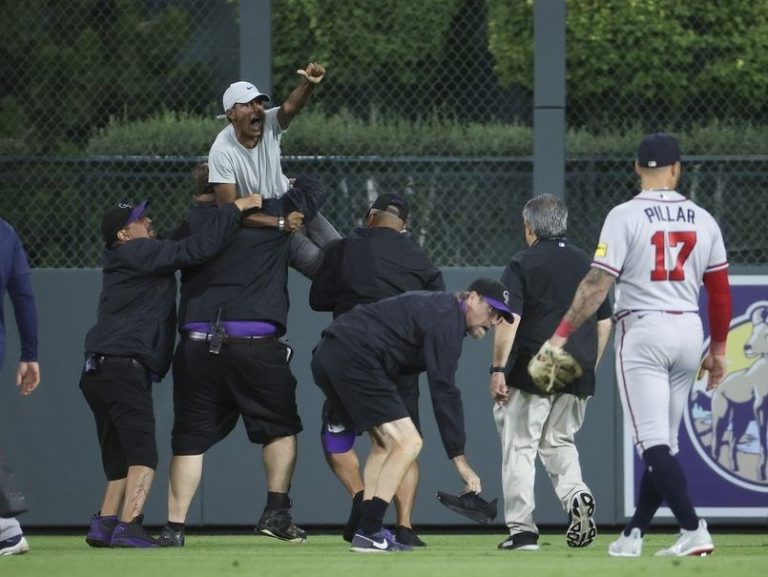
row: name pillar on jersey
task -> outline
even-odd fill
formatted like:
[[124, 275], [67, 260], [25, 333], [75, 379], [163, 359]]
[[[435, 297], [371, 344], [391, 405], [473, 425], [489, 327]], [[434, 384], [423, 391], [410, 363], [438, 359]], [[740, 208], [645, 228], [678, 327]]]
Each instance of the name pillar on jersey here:
[[643, 210], [650, 223], [659, 222], [683, 222], [695, 224], [695, 210], [690, 208], [678, 207], [677, 208], [666, 206], [655, 205]]

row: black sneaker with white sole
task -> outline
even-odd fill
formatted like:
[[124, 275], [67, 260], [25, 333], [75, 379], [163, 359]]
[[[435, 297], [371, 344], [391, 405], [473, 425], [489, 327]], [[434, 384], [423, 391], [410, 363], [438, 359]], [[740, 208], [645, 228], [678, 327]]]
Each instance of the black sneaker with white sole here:
[[539, 549], [538, 541], [539, 535], [536, 533], [527, 531], [523, 531], [509, 536], [507, 539], [498, 545], [498, 549], [503, 550], [535, 551]]
[[570, 523], [566, 533], [566, 539], [568, 546], [578, 548], [585, 547], [591, 544], [594, 540], [597, 534], [596, 527], [593, 517], [595, 509], [595, 501], [593, 496], [586, 491], [582, 491], [573, 498], [569, 514]]
[[263, 513], [256, 529], [258, 533], [286, 541], [296, 543], [302, 543], [306, 541], [307, 537], [307, 533], [294, 524], [289, 509], [265, 509]]

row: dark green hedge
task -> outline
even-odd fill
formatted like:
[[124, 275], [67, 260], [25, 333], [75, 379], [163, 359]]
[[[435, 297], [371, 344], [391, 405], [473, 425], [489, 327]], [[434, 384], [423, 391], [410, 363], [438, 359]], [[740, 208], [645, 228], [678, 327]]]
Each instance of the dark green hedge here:
[[[398, 118], [369, 123], [344, 113], [329, 117], [316, 112], [305, 112], [295, 120], [283, 140], [283, 153], [287, 155], [359, 156], [364, 155], [397, 156], [490, 156], [494, 157], [527, 156], [532, 154], [532, 129], [527, 126], [512, 124], [489, 124], [465, 123], [455, 119], [435, 117], [417, 123]], [[127, 122], [115, 120], [91, 137], [86, 152], [91, 155], [144, 155], [175, 156], [206, 155], [213, 140], [226, 121], [213, 118], [168, 112], [148, 120]], [[715, 122], [677, 133], [686, 154], [707, 155], [750, 155], [765, 154], [768, 139], [768, 126], [732, 125]], [[568, 131], [567, 140], [568, 155], [632, 155], [643, 133], [642, 129], [638, 126], [623, 130], [608, 130], [594, 134], [583, 129]], [[19, 153], [13, 142], [0, 142], [0, 149], [7, 153]]]

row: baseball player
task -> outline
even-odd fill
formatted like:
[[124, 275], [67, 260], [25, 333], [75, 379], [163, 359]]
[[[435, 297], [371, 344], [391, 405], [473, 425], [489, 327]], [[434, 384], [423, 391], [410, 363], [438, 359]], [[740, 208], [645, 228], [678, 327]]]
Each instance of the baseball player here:
[[730, 322], [731, 300], [727, 272], [728, 264], [721, 231], [710, 213], [675, 191], [681, 172], [681, 156], [678, 142], [668, 134], [659, 133], [646, 136], [639, 145], [635, 167], [643, 188], [637, 196], [611, 210], [604, 223], [590, 272], [581, 282], [571, 306], [548, 343], [561, 348], [577, 328], [594, 313], [615, 281], [615, 341], [617, 378], [625, 419], [631, 428], [635, 446], [645, 465], [635, 513], [618, 539], [609, 545], [610, 556], [635, 557], [641, 555], [643, 536], [662, 500], [669, 505], [682, 530], [674, 545], [656, 552], [657, 556], [706, 555], [715, 547], [705, 521], [698, 518], [687, 492], [685, 475], [675, 455], [678, 450], [678, 431], [685, 403], [699, 366], [703, 332], [698, 310], [699, 289], [703, 281], [709, 297], [708, 311], [711, 330], [710, 348], [700, 367], [708, 373], [708, 390], [720, 384], [726, 372], [726, 340]]
[[[16, 232], [6, 221], [0, 219], [0, 371], [3, 367], [5, 348], [5, 323], [2, 305], [6, 289], [13, 305], [18, 330], [22, 345], [16, 373], [16, 381], [20, 394], [25, 396], [31, 394], [40, 383], [40, 370], [38, 362], [37, 310], [30, 279], [30, 269], [24, 249]], [[24, 536], [19, 522], [13, 517], [6, 518], [0, 517], [0, 556], [22, 554], [29, 550], [29, 544]]]
[[[253, 84], [242, 81], [231, 84], [223, 94], [223, 109], [230, 124], [219, 133], [209, 152], [209, 182], [213, 183], [218, 204], [222, 204], [250, 194], [259, 194], [265, 199], [282, 197], [289, 189], [289, 179], [283, 174], [280, 162], [280, 140], [294, 118], [303, 108], [326, 73], [325, 68], [318, 63], [310, 63], [305, 69], [296, 71], [303, 79], [281, 106], [266, 110], [264, 104], [270, 101], [270, 97], [260, 92]], [[305, 214], [305, 229], [291, 236], [290, 251], [290, 265], [311, 279], [322, 261], [322, 246], [341, 237], [323, 215], [318, 213], [312, 218]], [[285, 230], [285, 218], [256, 213], [250, 216], [247, 222], [252, 226], [277, 228], [281, 232]]]

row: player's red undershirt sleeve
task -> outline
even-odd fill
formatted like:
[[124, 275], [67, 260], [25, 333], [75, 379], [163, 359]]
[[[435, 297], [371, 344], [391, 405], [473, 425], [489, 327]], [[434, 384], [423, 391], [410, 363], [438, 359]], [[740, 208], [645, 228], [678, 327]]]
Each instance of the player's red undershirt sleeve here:
[[711, 337], [710, 352], [714, 354], [724, 354], [726, 341], [730, 326], [731, 312], [731, 297], [727, 269], [724, 269], [704, 274], [703, 282], [708, 294], [708, 311]]

